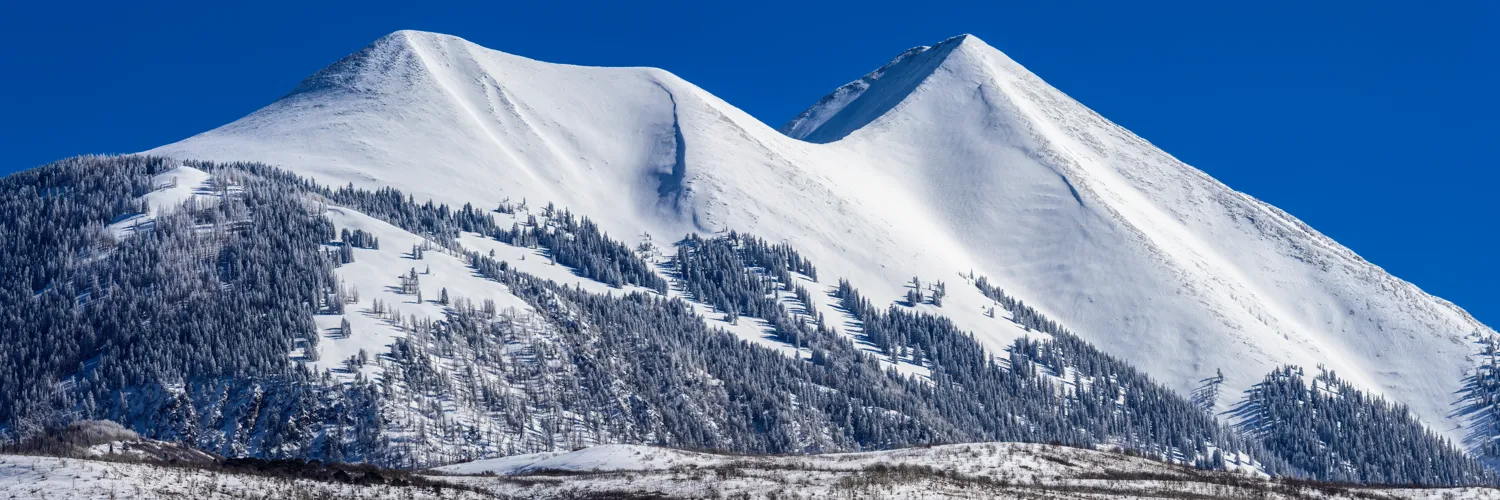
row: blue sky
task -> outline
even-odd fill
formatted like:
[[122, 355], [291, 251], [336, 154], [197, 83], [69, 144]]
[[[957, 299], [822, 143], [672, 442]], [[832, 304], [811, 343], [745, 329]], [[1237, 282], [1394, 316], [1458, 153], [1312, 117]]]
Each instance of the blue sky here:
[[1093, 109], [1230, 185], [1288, 211], [1393, 273], [1464, 307], [1493, 326], [1500, 322], [1500, 266], [1494, 193], [1500, 174], [1494, 154], [1500, 110], [1500, 36], [1492, 26], [1500, 16], [1496, 3], [1266, 2], [872, 2], [661, 2], [625, 3], [495, 2], [433, 6], [426, 2], [260, 2], [230, 9], [203, 2], [129, 7], [111, 3], [24, 2], [0, 16], [0, 94], [1, 174], [76, 154], [138, 151], [170, 142], [233, 120], [279, 97], [309, 74], [393, 30], [408, 28], [455, 34], [492, 48], [549, 61], [593, 65], [636, 65], [664, 67], [776, 126], [830, 90], [869, 71], [910, 46], [931, 44], [956, 34], [972, 32]]

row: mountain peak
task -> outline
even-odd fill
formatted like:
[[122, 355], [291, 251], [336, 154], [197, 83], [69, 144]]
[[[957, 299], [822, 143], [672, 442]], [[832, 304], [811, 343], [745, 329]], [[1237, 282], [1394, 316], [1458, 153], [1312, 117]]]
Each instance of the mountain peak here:
[[987, 47], [987, 44], [974, 35], [965, 33], [966, 34], [960, 34], [946, 39], [937, 45], [953, 44], [957, 44], [961, 45], [966, 43], [971, 44], [979, 44]]
[[467, 40], [457, 36], [441, 33], [407, 29], [402, 29], [390, 33], [381, 37], [370, 43], [369, 47], [382, 47], [393, 50], [410, 50], [420, 44], [444, 41], [458, 42], [469, 45], [477, 45]]
[[481, 49], [478, 45], [457, 36], [416, 30], [398, 30], [381, 37], [357, 51], [322, 69], [305, 79], [284, 98], [326, 92], [342, 92], [358, 94], [380, 94], [408, 88], [424, 80], [430, 71], [427, 59], [430, 55]]
[[[915, 47], [900, 54], [884, 65], [859, 79], [839, 87], [780, 128], [781, 132], [790, 137], [814, 143], [835, 142], [882, 116], [900, 104], [925, 81], [929, 75], [958, 58], [970, 61], [986, 61], [999, 54], [1008, 64], [1013, 64], [998, 51], [973, 35], [962, 34], [944, 40], [936, 45]], [[950, 63], [968, 68], [975, 65], [962, 62]]]
[[373, 92], [379, 84], [391, 77], [407, 77], [421, 68], [421, 57], [415, 46], [417, 40], [434, 36], [434, 34], [409, 30], [400, 30], [381, 37], [359, 50], [322, 69], [300, 82], [284, 99], [307, 94], [318, 94], [332, 91]]

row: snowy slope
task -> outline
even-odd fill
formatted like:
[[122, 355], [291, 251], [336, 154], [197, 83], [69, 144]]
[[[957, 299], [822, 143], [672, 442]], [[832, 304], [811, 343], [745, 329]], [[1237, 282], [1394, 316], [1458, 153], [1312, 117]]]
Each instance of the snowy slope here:
[[980, 313], [990, 303], [959, 276], [971, 272], [988, 278], [1088, 339], [1184, 392], [1220, 368], [1227, 377], [1220, 408], [1277, 365], [1325, 365], [1351, 381], [1408, 404], [1429, 424], [1457, 439], [1461, 417], [1451, 416], [1477, 337], [1495, 334], [1458, 308], [1388, 274], [1285, 213], [1229, 188], [1086, 109], [976, 37], [964, 36], [905, 52], [889, 64], [831, 94], [778, 131], [661, 69], [560, 66], [493, 51], [451, 36], [402, 30], [311, 76], [284, 98], [240, 120], [150, 153], [214, 160], [254, 160], [279, 165], [332, 185], [389, 186], [448, 203], [553, 202], [594, 218], [614, 236], [634, 244], [644, 232], [671, 241], [688, 231], [746, 230], [773, 241], [790, 241], [818, 265], [826, 283], [845, 276], [871, 298], [896, 301], [912, 277], [949, 282], [950, 296], [941, 310], [994, 350], [1024, 331]]
[[190, 200], [202, 203], [217, 203], [216, 193], [208, 187], [207, 183], [211, 176], [205, 172], [191, 167], [180, 166], [151, 178], [154, 190], [137, 199], [146, 203], [147, 212], [128, 215], [113, 222], [106, 228], [113, 237], [120, 239], [130, 236], [140, 231], [149, 230], [158, 215], [170, 212]]
[[[355, 261], [336, 268], [335, 272], [345, 288], [360, 300], [346, 305], [344, 315], [319, 314], [314, 317], [324, 338], [319, 341], [317, 360], [311, 364], [321, 369], [338, 368], [346, 360], [363, 350], [371, 357], [385, 353], [396, 337], [405, 337], [407, 333], [393, 326], [387, 316], [374, 314], [371, 306], [379, 299], [386, 314], [437, 320], [443, 319], [446, 305], [438, 303], [444, 289], [454, 298], [463, 297], [478, 303], [487, 300], [493, 300], [499, 310], [526, 311], [531, 309], [528, 304], [508, 291], [504, 286], [476, 275], [465, 260], [436, 247], [426, 250], [422, 259], [415, 259], [412, 249], [424, 242], [423, 238], [364, 214], [342, 207], [330, 207], [324, 213], [337, 229], [362, 230], [380, 239], [381, 249], [354, 248]], [[413, 270], [418, 271], [422, 300], [419, 304], [414, 295], [400, 292], [400, 276]], [[361, 368], [367, 378], [376, 376], [380, 371], [374, 364]], [[347, 336], [340, 332], [341, 321], [348, 321], [353, 334]]]

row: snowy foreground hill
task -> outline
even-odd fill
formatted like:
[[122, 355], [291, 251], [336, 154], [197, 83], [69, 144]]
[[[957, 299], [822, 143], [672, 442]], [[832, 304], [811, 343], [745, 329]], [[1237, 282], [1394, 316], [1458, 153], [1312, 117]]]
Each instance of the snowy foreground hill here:
[[786, 456], [749, 456], [691, 452], [642, 446], [608, 445], [560, 454], [537, 454], [459, 464], [435, 469], [446, 482], [468, 485], [484, 491], [529, 498], [571, 498], [576, 496], [645, 494], [687, 498], [1059, 498], [1360, 498], [1379, 499], [1500, 498], [1500, 490], [1486, 488], [1410, 489], [1366, 489], [1272, 481], [1253, 475], [1201, 471], [1118, 454], [1039, 444], [999, 443], [973, 443], [862, 453]]
[[646, 68], [595, 68], [545, 63], [483, 48], [456, 37], [404, 30], [390, 35], [310, 77], [280, 101], [222, 127], [149, 152], [178, 158], [266, 162], [333, 186], [395, 187], [416, 197], [450, 204], [553, 203], [589, 217], [630, 246], [654, 237], [659, 245], [691, 232], [745, 231], [799, 248], [828, 277], [849, 279], [880, 307], [903, 300], [913, 279], [949, 284], [942, 308], [923, 303], [916, 309], [948, 317], [997, 355], [1024, 331], [986, 318], [990, 301], [965, 282], [981, 275], [1087, 340], [1186, 395], [1222, 371], [1224, 379], [1210, 401], [1222, 412], [1277, 366], [1325, 367], [1355, 386], [1409, 406], [1428, 427], [1475, 447], [1487, 432], [1465, 398], [1483, 347], [1496, 333], [1459, 308], [1385, 272], [1292, 216], [1216, 181], [1089, 110], [974, 36], [962, 36], [905, 52], [882, 68], [836, 90], [777, 131], [670, 72]]
[[413, 474], [370, 472], [358, 470], [328, 476], [244, 467], [238, 469], [12, 455], [0, 455], [0, 497], [48, 499], [169, 498], [233, 499], [266, 498], [472, 499], [503, 498], [781, 498], [1004, 499], [1201, 498], [1424, 500], [1500, 498], [1500, 490], [1480, 488], [1418, 489], [1367, 489], [1275, 481], [1259, 477], [1200, 471], [1117, 454], [1034, 444], [979, 443], [867, 453], [790, 456], [725, 455], [639, 446], [607, 445], [566, 453], [545, 453], [458, 464]]

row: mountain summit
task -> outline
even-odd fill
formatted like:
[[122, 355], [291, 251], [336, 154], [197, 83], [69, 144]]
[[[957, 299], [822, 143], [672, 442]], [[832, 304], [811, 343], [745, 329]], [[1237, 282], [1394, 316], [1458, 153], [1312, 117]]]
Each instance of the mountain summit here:
[[651, 234], [673, 240], [686, 233], [744, 230], [803, 249], [827, 276], [848, 278], [882, 306], [898, 301], [913, 278], [945, 281], [952, 292], [945, 306], [915, 306], [951, 318], [997, 354], [1012, 338], [1029, 333], [1000, 325], [984, 314], [989, 300], [964, 282], [982, 275], [1111, 353], [1186, 394], [1222, 369], [1225, 379], [1219, 409], [1279, 365], [1326, 366], [1348, 381], [1407, 405], [1436, 431], [1463, 437], [1454, 404], [1473, 365], [1478, 340], [1495, 334], [1459, 308], [1389, 274], [1283, 211], [1227, 187], [1079, 104], [977, 37], [961, 36], [901, 53], [888, 64], [832, 92], [777, 131], [668, 71], [646, 68], [601, 68], [551, 64], [490, 50], [452, 36], [401, 30], [311, 76], [285, 97], [233, 123], [149, 152], [180, 158], [266, 161], [331, 185], [388, 186], [457, 206], [512, 201], [551, 202], [592, 217], [614, 236]]
[[[987, 54], [1003, 55], [973, 35], [961, 35], [944, 41], [934, 46], [920, 46], [905, 51], [885, 65], [857, 80], [838, 88], [779, 129], [790, 137], [816, 143], [827, 143], [841, 139], [873, 121], [903, 102], [924, 81], [935, 72], [943, 70], [956, 70], [955, 65], [962, 65], [961, 59], [967, 57], [983, 57]], [[951, 57], [960, 61], [948, 62]]]

